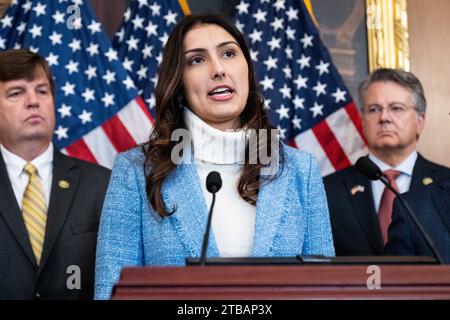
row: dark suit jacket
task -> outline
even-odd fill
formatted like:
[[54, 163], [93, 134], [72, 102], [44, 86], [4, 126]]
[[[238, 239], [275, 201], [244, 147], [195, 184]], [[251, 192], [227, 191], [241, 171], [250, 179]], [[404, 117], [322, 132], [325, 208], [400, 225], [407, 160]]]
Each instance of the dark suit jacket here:
[[[359, 256], [382, 255], [384, 246], [382, 239], [374, 203], [371, 185], [371, 181], [364, 176], [353, 166], [336, 172], [324, 178], [324, 183], [328, 201], [336, 255], [341, 256], [359, 255]], [[433, 179], [433, 181], [439, 181], [450, 177], [450, 169], [431, 162], [425, 159], [419, 154], [414, 166], [410, 190], [413, 190], [423, 186], [423, 179], [427, 177]], [[362, 186], [365, 191], [356, 191], [355, 188], [352, 196], [352, 189], [357, 186]]]
[[[38, 298], [61, 299], [89, 299], [93, 297], [94, 272], [96, 241], [99, 221], [104, 197], [109, 179], [110, 171], [102, 167], [63, 155], [58, 151], [54, 152], [53, 175], [43, 251], [41, 259], [41, 264], [37, 267], [22, 217], [21, 211], [14, 194], [2, 156], [0, 151], [0, 299], [34, 299]], [[81, 289], [69, 290], [66, 284], [68, 278], [75, 273], [67, 268], [72, 265], [79, 266], [81, 273]], [[70, 185], [67, 189], [61, 188], [57, 182], [65, 179]]]
[[[437, 183], [424, 188], [408, 192], [403, 195], [405, 199], [432, 240], [438, 252], [445, 263], [450, 263], [450, 180], [446, 180], [445, 182]], [[423, 255], [434, 256], [424, 240], [417, 227], [407, 214], [404, 208], [396, 198], [394, 204], [393, 219], [389, 229], [389, 239], [385, 249], [385, 254], [390, 255]]]

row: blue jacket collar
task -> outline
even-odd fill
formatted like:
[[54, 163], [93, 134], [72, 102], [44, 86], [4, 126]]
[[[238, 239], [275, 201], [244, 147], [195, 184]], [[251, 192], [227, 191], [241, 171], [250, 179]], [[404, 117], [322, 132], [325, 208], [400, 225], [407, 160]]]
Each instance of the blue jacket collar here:
[[[190, 164], [182, 163], [172, 172], [169, 178], [164, 183], [162, 192], [165, 203], [168, 204], [168, 209], [172, 210], [175, 204], [177, 211], [172, 215], [173, 222], [181, 240], [192, 257], [200, 257], [203, 238], [206, 226], [209, 209], [210, 204], [206, 204], [201, 188], [200, 183], [195, 164]], [[273, 181], [263, 184], [260, 190], [257, 202], [253, 254], [255, 256], [271, 256], [270, 250], [276, 239], [278, 227], [281, 222], [284, 199], [288, 191], [288, 178], [285, 167], [284, 173]], [[213, 232], [211, 231], [207, 252], [207, 256], [214, 257], [219, 257], [220, 255]], [[283, 198], [278, 198], [281, 193]], [[175, 201], [174, 193], [177, 196]]]

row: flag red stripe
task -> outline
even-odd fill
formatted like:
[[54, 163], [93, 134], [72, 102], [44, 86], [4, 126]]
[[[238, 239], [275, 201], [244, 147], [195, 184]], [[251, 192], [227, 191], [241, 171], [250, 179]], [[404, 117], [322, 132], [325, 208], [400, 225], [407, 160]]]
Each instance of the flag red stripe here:
[[118, 152], [121, 152], [127, 150], [136, 146], [136, 143], [122, 122], [117, 115], [111, 118], [102, 125], [103, 130], [112, 144]]
[[154, 120], [147, 107], [145, 103], [142, 99], [141, 96], [138, 96], [135, 100], [146, 115], [152, 124], [154, 124]]
[[67, 151], [68, 155], [74, 157], [87, 161], [94, 163], [97, 163], [97, 161], [87, 145], [82, 138], [81, 138], [65, 148]]
[[290, 141], [289, 140], [288, 145], [294, 148], [298, 148], [298, 147], [295, 141], [295, 137]]
[[363, 132], [362, 125], [362, 121], [358, 110], [354, 102], [351, 102], [345, 106], [345, 109], [349, 117], [352, 121], [360, 135], [366, 145], [366, 141]]
[[315, 135], [331, 163], [337, 171], [351, 165], [350, 161], [339, 143], [336, 138], [334, 134], [324, 119], [316, 125], [311, 129]]

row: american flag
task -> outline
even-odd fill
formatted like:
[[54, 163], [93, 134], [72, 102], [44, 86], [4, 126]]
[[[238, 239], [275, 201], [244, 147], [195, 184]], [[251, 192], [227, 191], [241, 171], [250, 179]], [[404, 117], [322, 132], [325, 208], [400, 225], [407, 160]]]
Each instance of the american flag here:
[[123, 22], [113, 41], [113, 47], [117, 50], [119, 57], [123, 62], [125, 69], [130, 73], [131, 77], [139, 90], [139, 93], [149, 108], [152, 115], [156, 117], [155, 110], [155, 104], [154, 89], [158, 78], [157, 73], [159, 64], [162, 60], [162, 52], [165, 44], [171, 31], [176, 24], [185, 14], [189, 14], [189, 9], [185, 0], [153, 0], [134, 0], [130, 5], [125, 13]]
[[53, 141], [54, 145], [66, 154], [111, 167], [116, 154], [147, 140], [152, 124], [152, 119], [131, 78], [127, 73], [100, 24], [95, 18], [90, 7], [81, 0], [13, 0], [11, 5], [0, 22], [0, 50], [15, 48], [26, 48], [45, 57], [51, 67], [56, 83], [55, 105], [56, 111], [56, 125]]
[[318, 160], [323, 176], [346, 167], [355, 162], [358, 157], [366, 153], [359, 113], [325, 46], [321, 41], [319, 33], [302, 0], [242, 0], [236, 7], [236, 24], [243, 34], [247, 36], [252, 58], [269, 113], [271, 123], [279, 129], [281, 135], [291, 145], [314, 154]]

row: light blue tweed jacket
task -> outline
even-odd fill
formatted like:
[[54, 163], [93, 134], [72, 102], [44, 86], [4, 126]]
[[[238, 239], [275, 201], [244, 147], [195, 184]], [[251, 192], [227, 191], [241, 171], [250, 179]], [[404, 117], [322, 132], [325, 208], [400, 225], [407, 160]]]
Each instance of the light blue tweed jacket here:
[[[162, 266], [166, 265], [179, 266], [184, 265], [186, 256], [199, 257], [208, 213], [208, 206], [205, 202], [195, 164], [180, 164], [168, 177], [162, 187], [163, 198], [168, 208], [177, 207], [177, 211], [170, 217], [162, 218], [152, 209], [146, 196], [143, 164], [144, 158], [141, 148], [136, 148], [118, 155], [115, 161], [103, 208], [98, 235], [95, 278], [95, 299], [106, 299], [110, 297], [113, 285], [117, 282], [122, 268], [126, 266]], [[262, 186], [257, 199], [253, 252], [254, 257], [294, 256], [297, 254], [335, 256], [326, 197], [319, 169], [313, 157], [307, 153], [285, 146], [284, 151], [286, 164], [282, 175], [275, 180]], [[208, 257], [219, 257], [219, 252], [212, 232], [208, 246]]]

